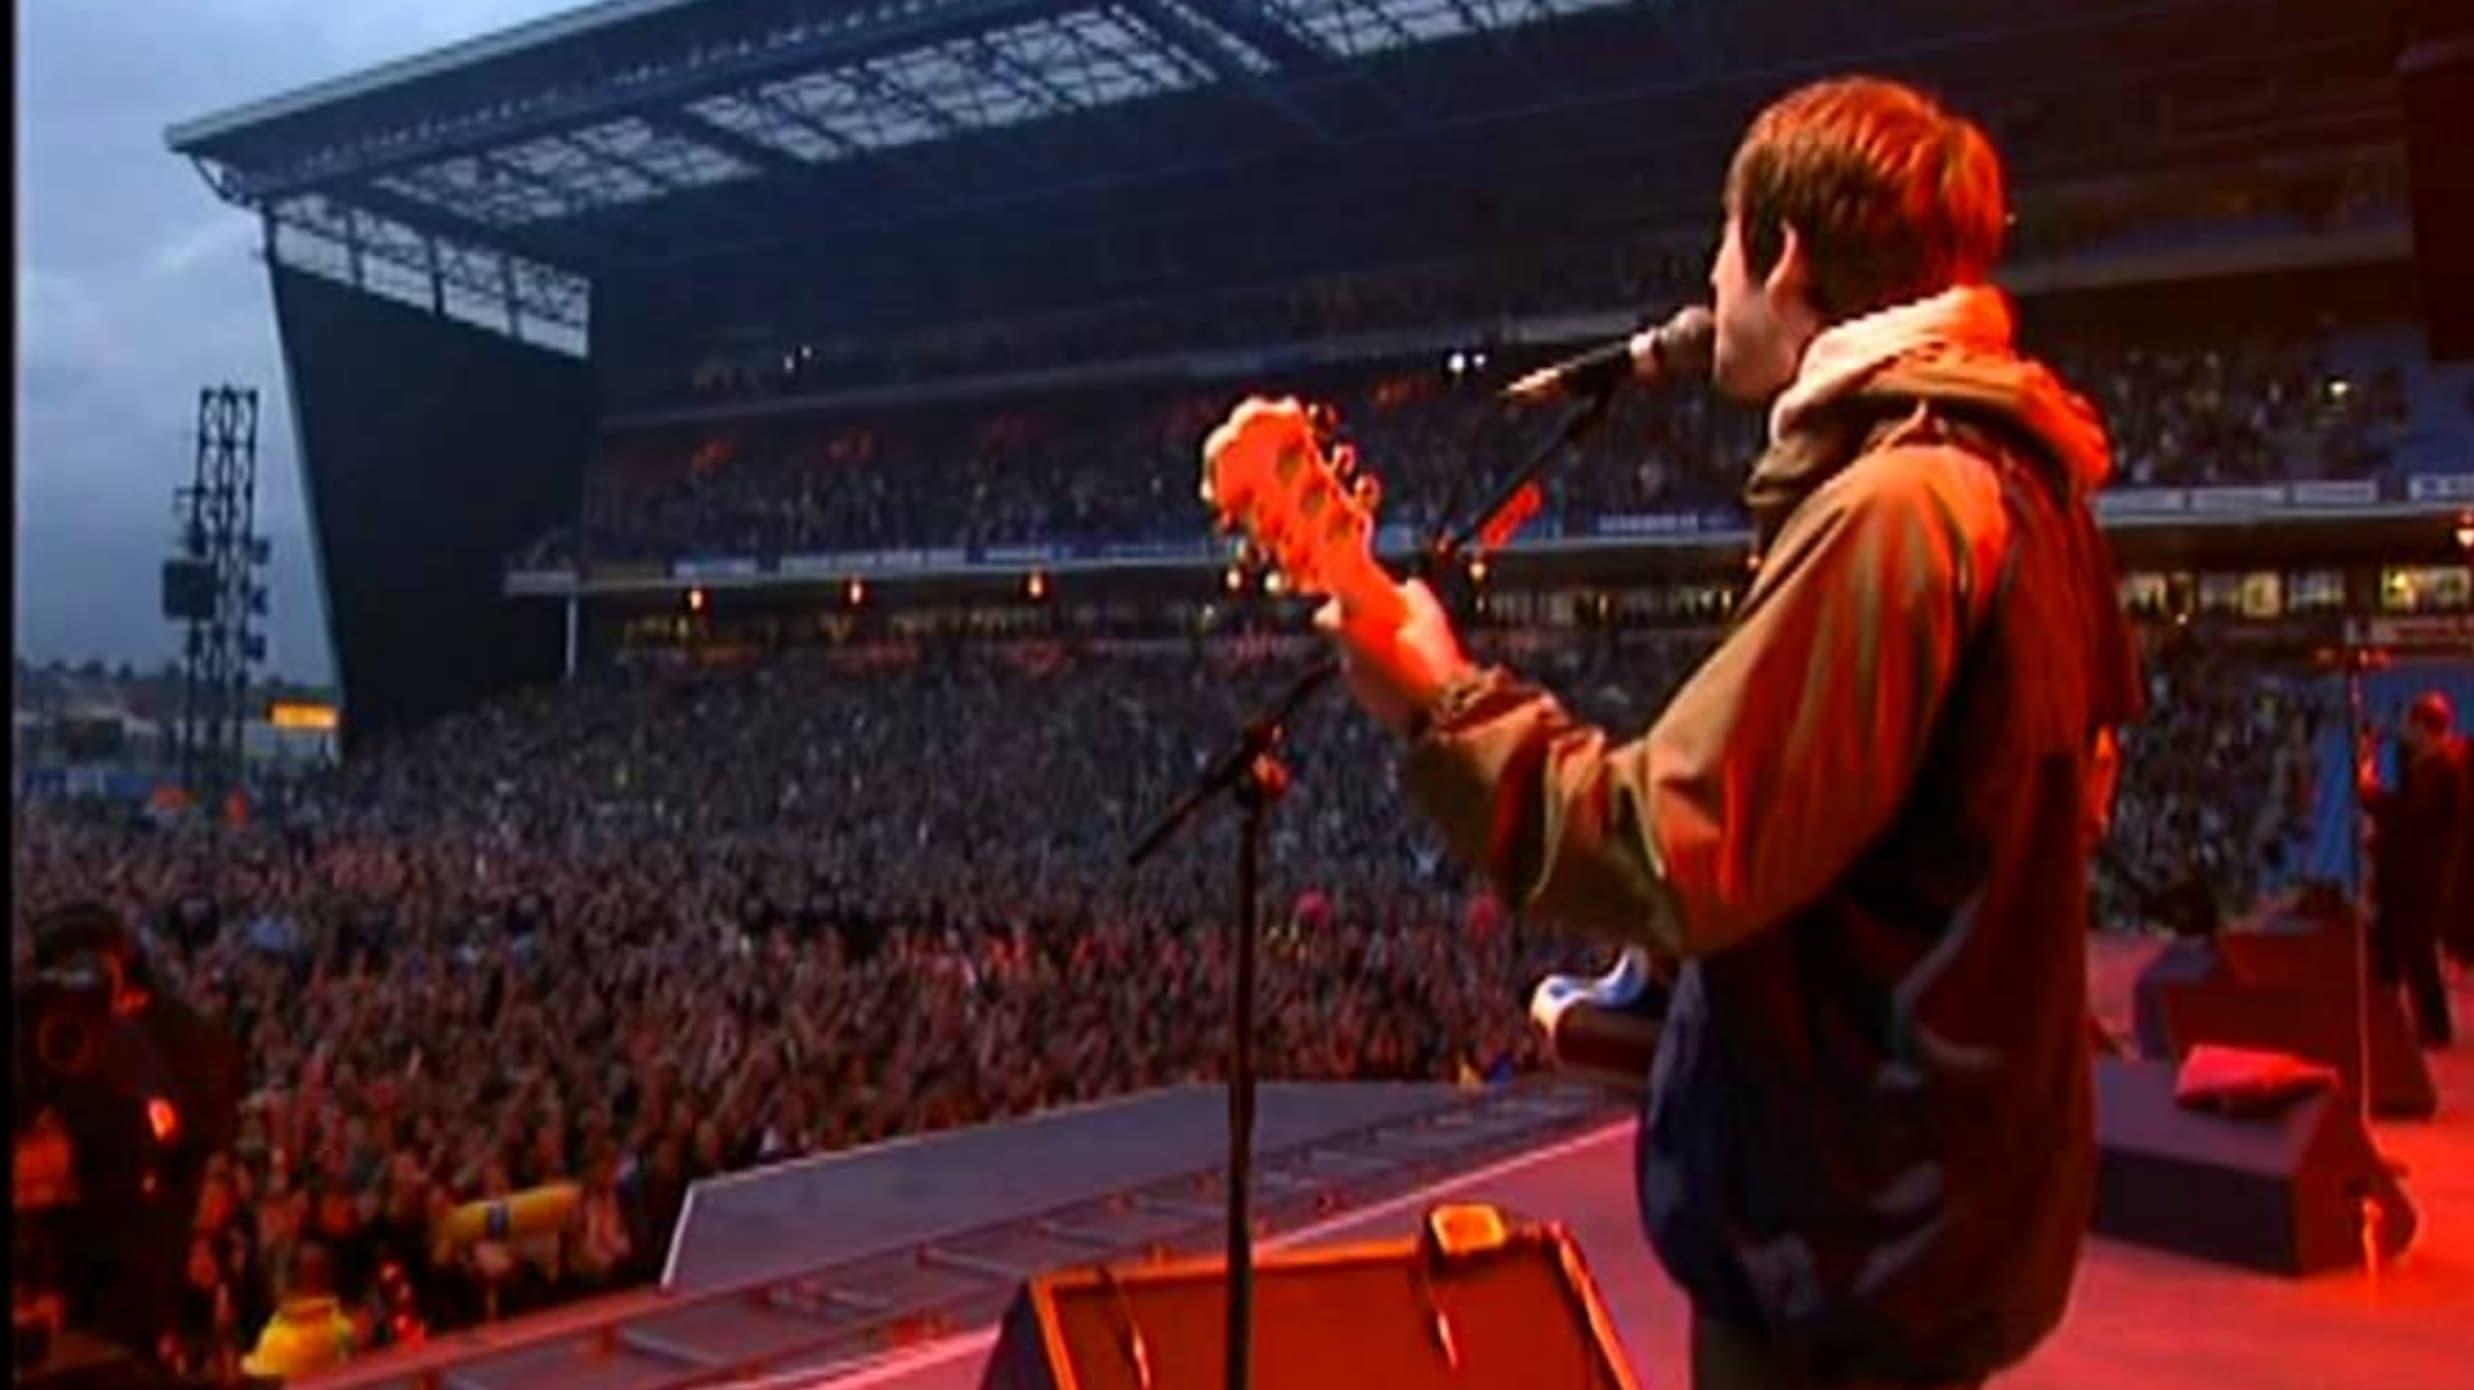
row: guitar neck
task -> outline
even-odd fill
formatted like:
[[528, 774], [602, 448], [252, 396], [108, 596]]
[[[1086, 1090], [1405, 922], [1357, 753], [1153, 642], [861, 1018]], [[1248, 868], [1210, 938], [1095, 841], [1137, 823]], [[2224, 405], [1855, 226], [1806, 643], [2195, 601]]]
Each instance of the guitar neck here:
[[1407, 610], [1395, 580], [1370, 552], [1359, 552], [1333, 564], [1326, 588], [1341, 605], [1345, 619], [1394, 628], [1407, 618]]

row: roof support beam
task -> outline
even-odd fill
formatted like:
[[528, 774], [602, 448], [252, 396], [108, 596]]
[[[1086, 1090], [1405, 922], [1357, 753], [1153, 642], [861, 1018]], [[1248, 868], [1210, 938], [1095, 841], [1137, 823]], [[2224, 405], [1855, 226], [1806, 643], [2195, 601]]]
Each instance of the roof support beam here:
[[692, 143], [709, 146], [768, 175], [796, 175], [809, 171], [806, 162], [775, 148], [767, 146], [688, 108], [650, 109], [635, 114], [655, 131]]
[[1350, 62], [1320, 46], [1321, 40], [1303, 38], [1281, 17], [1285, 12], [1267, 0], [1189, 0], [1213, 22], [1274, 57], [1283, 73], [1322, 69], [1331, 71], [1376, 98], [1395, 126], [1405, 130], [1415, 125], [1418, 119], [1392, 89], [1369, 75], [1367, 64]]
[[1050, 113], [1068, 113], [1083, 110], [1083, 104], [1037, 72], [987, 43], [984, 35], [974, 35], [957, 47], [960, 60], [981, 75], [1003, 82], [1020, 94], [1032, 99]]
[[878, 71], [867, 60], [835, 70], [835, 75], [865, 90], [871, 94], [906, 109], [937, 132], [940, 137], [956, 134], [967, 127], [949, 112], [910, 87]]
[[1127, 0], [1122, 7], [1128, 17], [1163, 40], [1186, 60], [1220, 78], [1270, 112], [1282, 125], [1317, 147], [1330, 148], [1338, 142], [1333, 132], [1292, 97], [1230, 57], [1214, 39], [1178, 10], [1154, 0]]
[[[367, 257], [382, 260], [427, 279], [437, 277], [431, 288], [434, 303], [443, 308], [443, 284], [451, 284], [486, 299], [495, 299], [514, 286], [520, 295], [522, 287], [514, 280], [495, 275], [482, 276], [456, 258], [440, 256], [435, 234], [414, 228], [421, 244], [418, 253], [390, 242], [366, 242], [361, 250]], [[265, 210], [266, 218], [336, 244], [344, 241], [347, 229], [288, 205], [274, 205]], [[576, 328], [583, 328], [584, 305], [566, 303], [537, 294], [529, 307], [535, 316]]]
[[644, 178], [662, 192], [667, 193], [684, 186], [677, 180], [632, 158], [584, 141], [579, 132], [565, 131], [551, 137], [565, 147], [576, 151], [592, 161], [621, 168]]
[[1190, 0], [1205, 17], [1269, 58], [1283, 72], [1307, 71], [1331, 62], [1334, 56], [1279, 21], [1260, 0]]
[[360, 151], [247, 179], [243, 190], [249, 197], [276, 200], [524, 141], [552, 129], [594, 124], [650, 105], [674, 109], [699, 99], [747, 88], [1044, 14], [1054, 0], [951, 0], [923, 5], [919, 0], [873, 0], [832, 16], [804, 38], [772, 45], [754, 44], [741, 54], [677, 68], [671, 73], [626, 86], [610, 81], [587, 85], [540, 108], [507, 115], [454, 121], [447, 129], [399, 139], [400, 130], [370, 131]]
[[562, 217], [589, 210], [599, 205], [601, 200], [559, 184], [510, 160], [504, 150], [492, 150], [479, 155], [476, 162], [486, 171], [511, 179], [559, 202], [560, 210], [552, 215]]
[[503, 226], [467, 215], [455, 207], [430, 204], [375, 184], [363, 184], [340, 190], [333, 195], [341, 203], [359, 207], [384, 218], [424, 232], [448, 230], [450, 234], [545, 264], [562, 265], [572, 258], [568, 249], [545, 239], [528, 226]]
[[754, 103], [836, 147], [854, 165], [864, 164], [880, 169], [933, 199], [942, 207], [951, 208], [956, 202], [950, 189], [942, 183], [926, 176], [897, 149], [871, 149], [814, 117], [795, 102], [770, 90], [752, 89], [739, 95], [742, 99]]

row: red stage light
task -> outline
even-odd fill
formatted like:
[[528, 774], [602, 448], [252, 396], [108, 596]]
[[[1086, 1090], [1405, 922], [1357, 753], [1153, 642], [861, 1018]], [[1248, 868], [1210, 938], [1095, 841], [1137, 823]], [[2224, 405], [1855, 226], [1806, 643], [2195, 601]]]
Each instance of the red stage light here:
[[147, 1102], [147, 1115], [151, 1131], [158, 1143], [169, 1144], [179, 1130], [179, 1116], [173, 1105], [162, 1098], [154, 1097]]

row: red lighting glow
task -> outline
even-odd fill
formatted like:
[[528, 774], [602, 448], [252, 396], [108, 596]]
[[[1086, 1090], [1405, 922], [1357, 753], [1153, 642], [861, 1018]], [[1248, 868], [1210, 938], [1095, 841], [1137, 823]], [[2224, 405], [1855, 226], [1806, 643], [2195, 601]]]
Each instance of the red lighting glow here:
[[171, 1103], [159, 1096], [148, 1099], [146, 1110], [150, 1128], [157, 1142], [167, 1144], [178, 1134], [180, 1120], [177, 1111]]

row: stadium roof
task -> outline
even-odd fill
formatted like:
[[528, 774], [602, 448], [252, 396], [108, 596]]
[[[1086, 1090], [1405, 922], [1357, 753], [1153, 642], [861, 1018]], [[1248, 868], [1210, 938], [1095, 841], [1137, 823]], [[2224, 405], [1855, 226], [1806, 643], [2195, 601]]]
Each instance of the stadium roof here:
[[470, 239], [550, 268], [587, 269], [620, 243], [572, 233], [632, 207], [726, 185], [793, 179], [831, 165], [893, 160], [907, 147], [1090, 113], [1149, 98], [1219, 86], [1250, 91], [1279, 122], [1315, 128], [1317, 117], [1267, 90], [1268, 76], [1443, 40], [1492, 33], [1630, 0], [751, 0], [605, 0], [601, 3], [172, 127], [166, 142], [195, 161], [225, 199], [400, 261], [388, 224]]
[[1724, 140], [1742, 113], [1712, 92], [1759, 92], [1820, 70], [1941, 65], [1991, 84], [2089, 89], [2123, 81], [2143, 63], [2162, 72], [2236, 63], [2286, 29], [2331, 26], [2325, 8], [2265, 0], [2022, 0], [1990, 9], [1962, 0], [900, 0], [610, 0], [171, 128], [166, 137], [228, 201], [264, 213], [277, 237], [307, 237], [357, 283], [383, 268], [407, 297], [484, 300], [507, 317], [582, 326], [592, 275], [727, 249], [753, 230], [823, 248], [1020, 215], [1027, 206], [1169, 190], [1207, 200], [1197, 174], [1245, 169], [1256, 182], [1331, 173], [1362, 202], [1381, 202], [1383, 181], [1550, 162], [1591, 143]]

